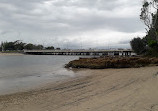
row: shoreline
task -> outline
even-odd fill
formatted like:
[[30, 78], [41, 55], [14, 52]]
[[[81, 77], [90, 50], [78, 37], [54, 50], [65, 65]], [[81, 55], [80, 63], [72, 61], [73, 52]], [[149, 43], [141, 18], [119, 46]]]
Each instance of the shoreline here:
[[158, 83], [158, 79], [157, 75], [158, 71], [158, 66], [152, 66], [150, 67], [135, 68], [119, 69], [113, 69], [91, 70], [82, 70], [77, 72], [82, 74], [83, 76], [69, 80], [57, 83], [49, 84], [42, 89], [34, 90], [27, 92], [18, 93], [10, 95], [0, 96], [0, 110], [3, 111], [53, 111], [93, 111], [107, 111], [111, 110], [124, 111], [131, 110], [136, 111], [150, 108], [151, 106], [155, 105], [153, 108], [158, 111], [158, 106], [156, 105], [158, 102], [158, 96], [157, 98], [158, 89], [156, 85]]
[[22, 53], [16, 52], [12, 53], [14, 52], [7, 52], [9, 53], [5, 52], [0, 52], [0, 56], [4, 56], [15, 55], [25, 55]]
[[39, 86], [37, 86], [27, 89], [23, 91], [21, 90], [10, 93], [3, 94], [5, 93], [0, 94], [0, 101], [2, 97], [3, 98], [7, 98], [6, 97], [14, 96], [17, 95], [15, 96], [22, 95], [30, 95], [34, 94], [32, 95], [37, 94], [43, 92], [47, 91], [45, 90], [51, 90], [49, 89], [55, 88], [59, 85], [65, 84], [65, 83], [73, 81], [80, 79], [82, 79], [88, 76], [83, 76], [81, 73], [81, 75], [74, 77], [67, 78], [55, 81], [50, 82], [48, 83], [44, 83]]

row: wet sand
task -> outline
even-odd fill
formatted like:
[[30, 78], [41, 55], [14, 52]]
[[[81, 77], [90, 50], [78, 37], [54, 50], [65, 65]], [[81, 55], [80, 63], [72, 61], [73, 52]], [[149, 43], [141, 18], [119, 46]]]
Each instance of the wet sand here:
[[85, 70], [77, 71], [78, 75], [79, 74], [85, 75], [70, 80], [66, 80], [66, 81], [53, 84], [49, 84], [45, 86], [41, 89], [39, 89], [32, 91], [22, 93], [18, 93], [10, 95], [0, 96], [0, 111], [158, 111], [158, 68], [156, 65], [151, 67], [136, 68], [124, 69], [115, 69], [93, 70]]

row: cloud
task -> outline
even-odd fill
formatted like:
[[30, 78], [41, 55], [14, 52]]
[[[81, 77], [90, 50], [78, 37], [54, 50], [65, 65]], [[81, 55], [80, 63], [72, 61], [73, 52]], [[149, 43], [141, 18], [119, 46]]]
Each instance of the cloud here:
[[[135, 34], [139, 35], [143, 35], [144, 30], [144, 26], [139, 19], [139, 15], [141, 6], [141, 1], [121, 0], [24, 0], [12, 0], [14, 1], [6, 0], [0, 0], [0, 11], [1, 9], [0, 18], [0, 31], [1, 37], [0, 41], [4, 41], [8, 40], [8, 41], [20, 39], [25, 41], [24, 42], [40, 43], [45, 45], [50, 44], [56, 46], [60, 46], [64, 48], [67, 47], [67, 44], [73, 48], [80, 48], [82, 43], [82, 46], [86, 48], [89, 47], [97, 47], [102, 46], [107, 43], [107, 38], [114, 45], [118, 44], [119, 46], [119, 41], [125, 38], [125, 35], [128, 40], [135, 36]], [[68, 43], [64, 41], [70, 41]]]

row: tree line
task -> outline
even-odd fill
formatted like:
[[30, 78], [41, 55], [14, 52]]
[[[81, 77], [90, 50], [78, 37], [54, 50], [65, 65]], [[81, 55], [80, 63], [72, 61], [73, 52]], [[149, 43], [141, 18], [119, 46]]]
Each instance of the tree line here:
[[[52, 46], [44, 47], [43, 45], [39, 44], [38, 45], [30, 43], [25, 43], [19, 40], [15, 40], [17, 41], [9, 42], [2, 42], [0, 45], [0, 50], [3, 51], [21, 51], [25, 49], [28, 50], [44, 50], [42, 49], [50, 50], [54, 50], [55, 49], [54, 46]], [[55, 48], [59, 50], [61, 49], [59, 48]]]
[[141, 10], [140, 18], [144, 23], [147, 26], [146, 31], [146, 36], [142, 37], [144, 38], [137, 37], [131, 40], [130, 43], [132, 48], [135, 52], [136, 53], [140, 55], [153, 56], [157, 56], [158, 58], [158, 0], [144, 0], [143, 3]]

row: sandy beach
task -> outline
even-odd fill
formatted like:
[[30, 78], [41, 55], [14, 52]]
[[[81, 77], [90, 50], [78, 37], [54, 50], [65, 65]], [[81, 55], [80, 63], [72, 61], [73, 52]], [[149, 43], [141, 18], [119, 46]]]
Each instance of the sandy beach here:
[[13, 55], [23, 55], [25, 54], [19, 53], [4, 53], [0, 52], [0, 56], [4, 56]]
[[10, 95], [0, 96], [0, 111], [158, 111], [158, 95], [157, 97], [158, 91], [158, 66], [153, 66], [151, 67], [134, 68], [120, 69], [115, 69], [93, 70], [81, 70], [76, 72], [83, 75], [85, 75], [73, 79], [62, 82], [47, 85], [40, 89], [32, 91], [14, 94]]

